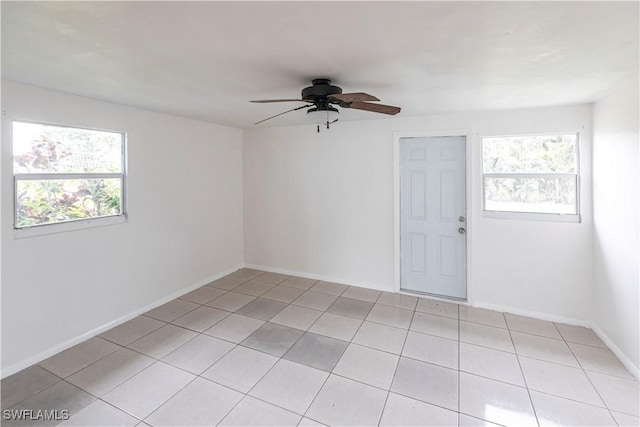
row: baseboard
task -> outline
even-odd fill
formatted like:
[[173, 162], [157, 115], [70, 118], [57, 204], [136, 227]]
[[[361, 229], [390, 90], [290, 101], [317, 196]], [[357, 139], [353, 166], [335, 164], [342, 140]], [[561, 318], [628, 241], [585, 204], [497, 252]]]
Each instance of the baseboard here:
[[475, 302], [471, 304], [471, 306], [481, 308], [528, 317], [536, 319], [577, 326], [591, 328], [593, 322], [585, 320], [556, 315], [517, 308], [493, 304], [489, 304], [481, 302]]
[[394, 292], [392, 285], [385, 287], [382, 285], [370, 282], [349, 280], [342, 278], [320, 275], [310, 274], [305, 272], [301, 272], [283, 269], [269, 267], [252, 264], [248, 264], [244, 263], [242, 267], [276, 273], [300, 277], [316, 280], [321, 280], [323, 281], [355, 286], [381, 291]]
[[[295, 271], [245, 263], [242, 267], [282, 274], [291, 275], [312, 279], [362, 287], [382, 291], [395, 292], [392, 286], [386, 288], [378, 284], [360, 281], [346, 280], [346, 279]], [[482, 303], [468, 304], [475, 307], [515, 314], [549, 321], [591, 328], [592, 323], [588, 321], [526, 310], [519, 309], [513, 307]], [[466, 301], [456, 301], [429, 295], [422, 295], [400, 291], [402, 294], [421, 297], [453, 303], [466, 304]]]
[[615, 355], [625, 367], [636, 379], [636, 380], [640, 380], [640, 367], [636, 366], [619, 348], [597, 324], [593, 321], [591, 328], [596, 334], [607, 346]]
[[12, 365], [2, 369], [1, 379], [40, 362], [73, 346], [83, 342], [136, 317], [146, 312], [207, 284], [213, 281], [223, 277], [242, 267], [238, 265], [235, 267], [203, 279], [191, 285], [171, 294], [161, 298], [145, 306], [98, 327], [93, 329], [53, 347]]

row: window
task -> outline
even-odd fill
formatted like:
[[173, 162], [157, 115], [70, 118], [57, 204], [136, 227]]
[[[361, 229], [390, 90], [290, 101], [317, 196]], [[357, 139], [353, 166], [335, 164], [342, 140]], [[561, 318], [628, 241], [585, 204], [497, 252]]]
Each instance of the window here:
[[484, 210], [486, 216], [513, 218], [550, 220], [579, 222], [578, 134], [561, 134], [555, 135], [511, 136], [503, 137], [486, 137], [482, 139], [483, 162]]
[[38, 123], [13, 121], [13, 159], [15, 210], [14, 229], [25, 229], [71, 222], [96, 221], [108, 217], [124, 217], [124, 187], [125, 181], [124, 142], [125, 138], [123, 133], [67, 127]]

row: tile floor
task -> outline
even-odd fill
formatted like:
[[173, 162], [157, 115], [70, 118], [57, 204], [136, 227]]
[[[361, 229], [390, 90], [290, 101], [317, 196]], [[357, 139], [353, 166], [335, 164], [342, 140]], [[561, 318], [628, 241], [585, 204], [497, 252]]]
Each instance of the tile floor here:
[[2, 380], [2, 410], [68, 410], [71, 416], [67, 421], [4, 421], [2, 425], [127, 426], [369, 425], [472, 426], [495, 425], [518, 426], [639, 426], [639, 385], [592, 330], [455, 304], [246, 269], [242, 269], [20, 372]]

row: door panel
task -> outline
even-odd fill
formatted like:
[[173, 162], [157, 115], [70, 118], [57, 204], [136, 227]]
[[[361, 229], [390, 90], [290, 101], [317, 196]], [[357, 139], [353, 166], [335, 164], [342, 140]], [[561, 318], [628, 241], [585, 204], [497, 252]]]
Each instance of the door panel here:
[[462, 299], [466, 299], [466, 234], [460, 234], [459, 229], [466, 229], [466, 188], [465, 167], [466, 137], [435, 137], [433, 138], [400, 138], [401, 166], [401, 203], [400, 207], [401, 273], [401, 289], [403, 290]]

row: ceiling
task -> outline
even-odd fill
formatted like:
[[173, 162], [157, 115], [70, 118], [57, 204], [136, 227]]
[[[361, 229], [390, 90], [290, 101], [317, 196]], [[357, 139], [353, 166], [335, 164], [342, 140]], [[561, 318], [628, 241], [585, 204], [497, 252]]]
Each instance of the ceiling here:
[[[639, 2], [216, 2], [18, 2], [2, 1], [2, 77], [7, 79], [147, 109], [242, 128], [252, 127], [254, 122], [302, 104], [250, 104], [251, 99], [296, 98], [312, 78], [329, 77], [346, 92], [364, 91], [380, 98], [383, 103], [403, 107], [400, 117], [452, 112], [572, 104], [596, 101], [619, 80], [639, 71]], [[306, 123], [303, 110], [265, 122], [262, 126]], [[371, 112], [342, 110], [341, 120], [359, 120], [386, 117]]]

